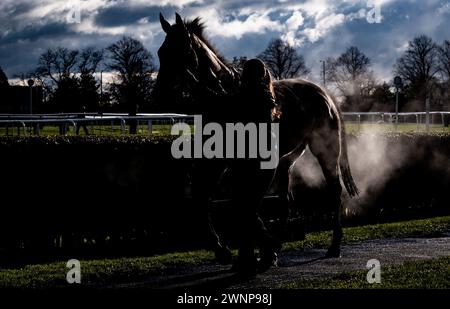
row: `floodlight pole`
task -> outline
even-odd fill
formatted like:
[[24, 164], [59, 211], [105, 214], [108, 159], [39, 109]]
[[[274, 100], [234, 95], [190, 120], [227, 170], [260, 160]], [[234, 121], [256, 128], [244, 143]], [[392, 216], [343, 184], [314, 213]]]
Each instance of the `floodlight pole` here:
[[396, 94], [395, 113], [395, 129], [397, 132], [398, 126], [398, 120], [399, 102], [399, 91], [403, 84], [402, 78], [400, 76], [396, 76], [395, 78], [394, 76], [394, 85], [396, 89]]
[[100, 73], [100, 105], [102, 105], [103, 101], [103, 70], [101, 70]]
[[428, 96], [426, 98], [426, 132], [429, 132], [430, 130], [430, 100]]
[[30, 79], [27, 82], [28, 85], [30, 89], [30, 115], [34, 114], [33, 113], [32, 108], [32, 88], [34, 84], [34, 80]]
[[398, 111], [399, 95], [399, 89], [400, 88], [396, 87], [396, 96], [395, 113], [395, 128], [396, 132], [398, 128]]

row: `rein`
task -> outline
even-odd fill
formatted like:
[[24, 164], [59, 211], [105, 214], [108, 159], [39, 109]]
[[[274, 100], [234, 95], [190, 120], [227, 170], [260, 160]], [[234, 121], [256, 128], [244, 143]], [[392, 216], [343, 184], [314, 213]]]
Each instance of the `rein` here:
[[[240, 75], [237, 71], [231, 68], [220, 59], [196, 34], [192, 33], [191, 36], [194, 49], [198, 59], [198, 73], [196, 74], [191, 71], [187, 72], [200, 84], [204, 84], [207, 91], [209, 92], [216, 93], [216, 95], [223, 95], [230, 94], [230, 92], [235, 92], [238, 84]], [[211, 83], [213, 87], [210, 87]]]

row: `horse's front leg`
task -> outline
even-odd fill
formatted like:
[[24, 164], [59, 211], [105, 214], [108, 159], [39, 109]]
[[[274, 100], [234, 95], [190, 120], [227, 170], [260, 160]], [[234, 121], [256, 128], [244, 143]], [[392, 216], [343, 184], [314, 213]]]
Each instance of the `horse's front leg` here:
[[[231, 251], [226, 244], [226, 240], [223, 239], [215, 229], [215, 224], [213, 218], [212, 200], [216, 194], [220, 194], [223, 188], [222, 187], [226, 181], [229, 171], [228, 167], [220, 172], [220, 176], [212, 177], [217, 183], [215, 186], [211, 186], [208, 191], [209, 193], [207, 196], [207, 217], [210, 236], [213, 238], [213, 250], [215, 254], [215, 258], [219, 263], [224, 265], [232, 263], [232, 255]], [[211, 179], [208, 180], [211, 182]]]
[[222, 169], [217, 163], [213, 163], [206, 161], [201, 161], [193, 164], [188, 172], [188, 175], [193, 203], [191, 203], [197, 207], [201, 207], [202, 221], [201, 219], [202, 229], [205, 233], [208, 249], [214, 251], [217, 261], [223, 264], [231, 264], [232, 256], [231, 252], [221, 238], [215, 228], [212, 216], [212, 207], [211, 202], [212, 192], [217, 189], [215, 185], [218, 179]]
[[226, 264], [230, 264], [232, 261], [232, 254], [230, 249], [224, 243], [221, 239], [219, 235], [216, 231], [214, 227], [214, 223], [211, 216], [211, 211], [209, 207], [208, 212], [208, 223], [210, 231], [210, 233], [215, 240], [214, 241], [214, 248], [213, 248], [215, 255], [216, 260], [221, 264], [226, 265]]

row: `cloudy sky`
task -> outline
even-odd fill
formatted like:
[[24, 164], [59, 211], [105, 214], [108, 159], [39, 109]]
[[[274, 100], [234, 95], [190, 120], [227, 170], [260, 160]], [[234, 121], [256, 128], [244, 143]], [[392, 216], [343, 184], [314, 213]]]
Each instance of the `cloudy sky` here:
[[[164, 38], [157, 16], [161, 12], [173, 23], [175, 11], [186, 18], [201, 17], [207, 25], [207, 32], [212, 42], [226, 57], [241, 56], [253, 57], [262, 51], [273, 37], [280, 37], [297, 47], [299, 52], [305, 56], [307, 64], [312, 70], [312, 79], [319, 79], [320, 60], [338, 55], [351, 45], [356, 45], [372, 60], [373, 68], [379, 79], [390, 80], [392, 72], [392, 65], [405, 49], [409, 40], [419, 34], [427, 34], [439, 42], [450, 38], [450, 1], [432, 0], [349, 0], [343, 1], [319, 0], [147, 0], [0, 0], [0, 64], [11, 79], [14, 74], [27, 73], [35, 67], [40, 54], [49, 47], [62, 46], [72, 48], [81, 48], [92, 46], [103, 48], [123, 35], [131, 35], [141, 40], [154, 56]], [[77, 11], [80, 17], [77, 21]]]

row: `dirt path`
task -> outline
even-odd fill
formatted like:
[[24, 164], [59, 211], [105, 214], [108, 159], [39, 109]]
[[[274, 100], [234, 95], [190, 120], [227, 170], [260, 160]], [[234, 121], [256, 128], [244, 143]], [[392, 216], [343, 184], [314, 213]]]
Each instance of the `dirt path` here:
[[154, 277], [142, 282], [110, 286], [114, 288], [214, 288], [276, 288], [283, 284], [298, 281], [303, 279], [328, 278], [340, 273], [359, 270], [365, 270], [367, 261], [371, 259], [376, 259], [380, 261], [382, 270], [385, 266], [404, 263], [408, 261], [430, 259], [445, 256], [450, 256], [450, 232], [441, 237], [435, 238], [413, 238], [373, 240], [342, 245], [342, 258], [336, 259], [323, 259], [326, 249], [316, 249], [296, 250], [282, 253], [279, 258], [279, 266], [259, 275], [255, 278], [244, 280], [229, 271], [230, 266], [223, 266], [212, 263], [207, 263], [193, 267], [189, 269], [178, 270], [176, 274]]

